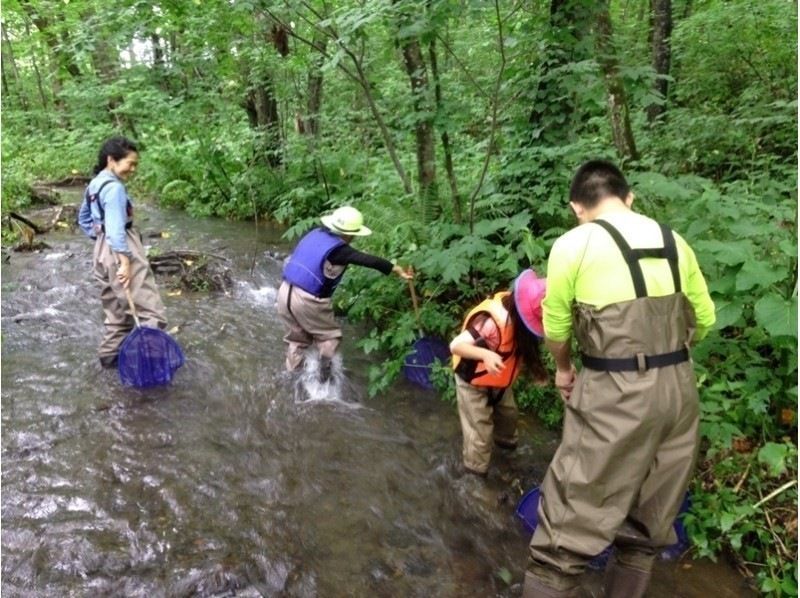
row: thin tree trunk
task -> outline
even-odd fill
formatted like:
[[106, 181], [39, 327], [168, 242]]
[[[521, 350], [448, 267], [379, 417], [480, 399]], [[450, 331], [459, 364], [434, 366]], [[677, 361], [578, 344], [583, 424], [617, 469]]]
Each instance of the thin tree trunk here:
[[435, 220], [440, 211], [436, 178], [435, 148], [434, 133], [432, 118], [434, 112], [430, 103], [430, 93], [427, 74], [427, 70], [418, 38], [406, 38], [402, 45], [402, 49], [406, 70], [410, 80], [416, 116], [415, 132], [419, 193], [425, 223]]
[[62, 69], [66, 70], [73, 78], [78, 78], [82, 75], [73, 57], [63, 49], [70, 46], [69, 36], [65, 29], [59, 33], [53, 30], [51, 21], [39, 11], [37, 7], [33, 6], [31, 0], [20, 0], [20, 5], [30, 19], [40, 32], [51, 54], [50, 66], [54, 104], [60, 110], [64, 111], [64, 104], [60, 97], [63, 86]]
[[[315, 139], [319, 137], [320, 129], [320, 122], [319, 118], [321, 109], [323, 85], [323, 79], [322, 66], [324, 62], [324, 57], [321, 52], [314, 60], [308, 77], [307, 94], [307, 111], [305, 123], [305, 132], [310, 135]], [[327, 42], [325, 38], [317, 34], [314, 41], [315, 45], [325, 49]]]
[[5, 74], [7, 70], [6, 65], [10, 62], [11, 67], [15, 83], [15, 89], [21, 106], [24, 110], [28, 110], [28, 101], [24, 91], [13, 51], [12, 45], [7, 33], [5, 23], [2, 23], [2, 40], [5, 47], [4, 51], [0, 55], [2, 59], [3, 83], [5, 93], [10, 97], [7, 90], [8, 88], [6, 81]]
[[533, 103], [529, 116], [529, 122], [533, 131], [546, 134], [551, 122], [556, 121], [555, 133], [560, 136], [566, 123], [576, 112], [577, 104], [571, 94], [565, 91], [559, 79], [549, 74], [569, 63], [574, 63], [589, 57], [579, 44], [591, 26], [593, 13], [585, 0], [551, 0], [549, 8], [549, 25], [543, 59]]
[[[337, 47], [342, 49], [351, 60], [355, 68], [355, 72], [351, 71], [342, 61], [337, 62], [337, 67], [361, 87], [370, 110], [379, 130], [386, 149], [402, 183], [405, 193], [410, 195], [414, 192], [411, 183], [398, 157], [394, 142], [372, 94], [369, 80], [365, 73], [361, 59], [356, 55], [354, 51], [344, 44], [335, 31], [330, 28], [324, 28], [312, 23], [316, 30], [321, 32], [328, 36], [335, 42]], [[320, 52], [325, 58], [330, 59], [330, 55], [325, 49], [318, 46], [312, 41], [304, 38], [290, 27], [284, 24], [289, 35]], [[281, 22], [276, 14], [267, 9], [266, 12], [277, 22]], [[318, 16], [322, 19], [320, 15], [313, 13]]]
[[[453, 164], [452, 151], [447, 127], [443, 125], [441, 136], [445, 160], [445, 166], [448, 182], [450, 186], [453, 211], [453, 220], [459, 224], [462, 222], [462, 215], [461, 200], [459, 192]], [[436, 108], [437, 115], [440, 115], [442, 110], [442, 103], [441, 84], [439, 76], [435, 38], [433, 38], [429, 45], [429, 57], [434, 84]]]
[[663, 103], [654, 103], [647, 107], [648, 122], [653, 123], [666, 112], [666, 103], [668, 92], [668, 77], [670, 73], [671, 53], [672, 11], [672, 5], [671, 0], [651, 0], [652, 10], [652, 62], [656, 77], [654, 84], [654, 90], [661, 99]]
[[597, 48], [598, 60], [606, 83], [608, 103], [614, 143], [620, 157], [624, 159], [637, 160], [638, 155], [630, 123], [629, 111], [623, 81], [619, 72], [619, 67], [613, 44], [611, 23], [607, 0], [599, 4], [596, 16], [597, 32]]

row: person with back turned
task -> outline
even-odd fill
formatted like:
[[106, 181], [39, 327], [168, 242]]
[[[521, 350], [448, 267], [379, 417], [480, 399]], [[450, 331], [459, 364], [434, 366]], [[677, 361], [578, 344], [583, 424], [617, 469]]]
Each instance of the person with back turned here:
[[347, 267], [352, 264], [377, 270], [386, 275], [393, 273], [406, 280], [413, 279], [413, 273], [380, 257], [358, 251], [350, 246], [355, 237], [371, 235], [372, 231], [364, 225], [362, 213], [352, 206], [342, 206], [331, 213], [321, 217], [322, 227], [315, 228], [302, 237], [284, 265], [282, 283], [278, 291], [277, 308], [286, 330], [284, 340], [287, 345], [285, 368], [290, 372], [298, 370], [304, 362], [306, 351], [314, 345], [320, 353], [320, 379], [323, 383], [330, 379], [333, 358], [341, 341], [342, 330], [334, 315], [332, 296], [343, 276]]
[[[632, 598], [644, 596], [658, 550], [675, 542], [673, 523], [693, 473], [699, 441], [699, 407], [696, 381], [689, 352], [690, 342], [703, 338], [715, 321], [714, 306], [693, 251], [683, 239], [667, 227], [632, 211], [633, 195], [620, 169], [608, 162], [596, 159], [581, 166], [572, 180], [569, 202], [580, 224], [557, 239], [549, 256], [543, 315], [546, 343], [556, 362], [555, 383], [565, 404], [562, 439], [542, 483], [537, 527], [531, 540], [523, 598], [577, 596], [580, 575], [591, 558], [612, 543], [616, 551], [606, 571], [605, 596]], [[583, 366], [578, 374], [572, 362], [571, 338], [575, 337]]]

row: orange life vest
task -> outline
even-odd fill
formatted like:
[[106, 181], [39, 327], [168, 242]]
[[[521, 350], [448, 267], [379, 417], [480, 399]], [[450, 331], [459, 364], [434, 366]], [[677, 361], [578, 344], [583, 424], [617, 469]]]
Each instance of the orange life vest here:
[[508, 312], [502, 304], [502, 299], [511, 293], [507, 292], [498, 292], [491, 298], [485, 300], [468, 313], [462, 325], [461, 331], [466, 330], [473, 318], [480, 313], [486, 313], [492, 318], [498, 329], [500, 336], [500, 344], [494, 351], [500, 355], [505, 366], [502, 372], [495, 374], [488, 373], [482, 361], [463, 358], [454, 354], [452, 367], [461, 378], [473, 385], [479, 387], [508, 388], [519, 375], [518, 358], [515, 351], [514, 328], [509, 318]]

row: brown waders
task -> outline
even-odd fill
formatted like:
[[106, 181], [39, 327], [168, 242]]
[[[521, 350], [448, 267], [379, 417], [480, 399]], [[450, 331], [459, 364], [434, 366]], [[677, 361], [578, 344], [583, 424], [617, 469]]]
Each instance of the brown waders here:
[[474, 386], [455, 374], [458, 410], [463, 436], [462, 454], [464, 466], [468, 472], [483, 475], [487, 473], [494, 444], [506, 449], [513, 450], [517, 444], [517, 427], [518, 411], [511, 388], [501, 389]]
[[[657, 550], [677, 541], [672, 527], [694, 468], [698, 443], [699, 405], [694, 373], [687, 349], [695, 327], [694, 312], [687, 298], [681, 293], [673, 235], [666, 228], [664, 249], [631, 250], [615, 236], [632, 271], [638, 298], [600, 308], [577, 304], [574, 311], [574, 333], [583, 355], [583, 365], [565, 410], [562, 440], [543, 481], [538, 516], [539, 522], [529, 546], [530, 560], [523, 596], [572, 596], [579, 578], [589, 560], [613, 543], [616, 553], [607, 571], [606, 596], [633, 598], [644, 596]], [[642, 257], [664, 257], [670, 261], [677, 293], [661, 297], [648, 297], [637, 261]]]
[[300, 367], [303, 362], [305, 351], [312, 345], [316, 346], [322, 358], [332, 359], [341, 341], [342, 330], [334, 315], [332, 299], [330, 297], [320, 298], [284, 281], [279, 288], [277, 299], [277, 309], [287, 331], [284, 337], [287, 347], [285, 367], [287, 371], [293, 371]]
[[[104, 324], [105, 330], [98, 352], [102, 364], [109, 366], [114, 364], [121, 345], [128, 334], [134, 327], [134, 321], [128, 303], [124, 289], [117, 278], [117, 262], [104, 233], [100, 233], [95, 243], [93, 257], [93, 275], [101, 286], [101, 300], [105, 318]], [[130, 262], [130, 290], [141, 326], [165, 329], [167, 324], [164, 307], [139, 235], [134, 229], [130, 228], [126, 231], [126, 242], [131, 253]]]

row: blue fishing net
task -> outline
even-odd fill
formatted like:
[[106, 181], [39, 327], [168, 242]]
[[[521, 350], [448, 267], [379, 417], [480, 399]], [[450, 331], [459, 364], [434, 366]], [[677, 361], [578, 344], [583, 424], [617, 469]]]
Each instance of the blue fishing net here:
[[[677, 558], [690, 547], [690, 541], [682, 521], [682, 515], [688, 511], [691, 505], [689, 492], [687, 492], [681, 505], [678, 516], [673, 525], [677, 538], [677, 542], [664, 548], [661, 553], [661, 558], [665, 560], [672, 560]], [[535, 487], [522, 496], [516, 510], [516, 515], [522, 522], [525, 528], [532, 535], [538, 524], [538, 509], [540, 498], [540, 487]], [[604, 569], [614, 547], [609, 546], [601, 553], [593, 558], [588, 564], [589, 568], [597, 570]]]
[[177, 369], [184, 365], [185, 357], [178, 343], [167, 333], [159, 329], [144, 327], [137, 327], [130, 333], [121, 346], [118, 361], [118, 370], [122, 384], [142, 388], [166, 384], [171, 381]]
[[406, 356], [402, 370], [406, 379], [426, 389], [433, 389], [434, 385], [431, 378], [432, 366], [437, 360], [445, 364], [450, 358], [449, 346], [443, 341], [434, 337], [422, 337], [413, 344], [411, 352]]

